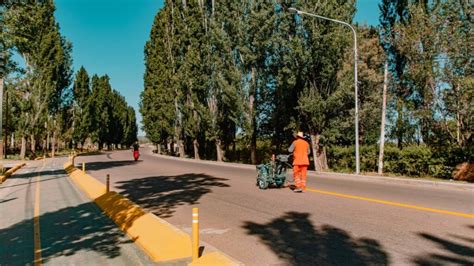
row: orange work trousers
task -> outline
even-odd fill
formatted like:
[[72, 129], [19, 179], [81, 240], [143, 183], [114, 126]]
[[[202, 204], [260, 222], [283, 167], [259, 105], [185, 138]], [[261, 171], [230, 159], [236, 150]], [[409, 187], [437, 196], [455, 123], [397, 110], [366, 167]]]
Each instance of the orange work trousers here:
[[295, 183], [296, 188], [303, 189], [301, 190], [306, 190], [306, 186], [307, 170], [308, 166], [306, 165], [294, 165], [293, 168], [293, 175]]

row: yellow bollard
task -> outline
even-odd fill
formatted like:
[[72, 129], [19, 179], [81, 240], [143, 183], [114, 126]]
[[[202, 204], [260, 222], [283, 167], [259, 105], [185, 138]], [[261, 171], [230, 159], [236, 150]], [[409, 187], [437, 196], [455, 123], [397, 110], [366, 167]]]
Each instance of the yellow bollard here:
[[82, 165], [82, 170], [85, 174], [85, 162], [83, 162]]
[[192, 260], [194, 261], [198, 259], [199, 257], [199, 223], [198, 208], [193, 208], [192, 213]]
[[110, 190], [110, 176], [111, 175], [107, 174], [106, 179], [106, 192], [107, 194]]

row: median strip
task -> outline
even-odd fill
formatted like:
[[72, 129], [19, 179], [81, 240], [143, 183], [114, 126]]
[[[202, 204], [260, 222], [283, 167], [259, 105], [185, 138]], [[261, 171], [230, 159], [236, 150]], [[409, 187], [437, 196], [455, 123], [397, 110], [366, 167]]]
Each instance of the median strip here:
[[[64, 167], [74, 183], [78, 185], [85, 193], [108, 217], [114, 221], [123, 232], [127, 233], [134, 242], [153, 260], [160, 263], [169, 263], [183, 265], [187, 264], [191, 262], [191, 239], [189, 235], [179, 229], [153, 214], [145, 211], [138, 205], [121, 195], [113, 191], [107, 192], [106, 186], [93, 177], [74, 167], [71, 162], [66, 162]], [[203, 256], [193, 263], [198, 263], [205, 260], [206, 265], [239, 265], [221, 252], [212, 252]], [[192, 264], [195, 265], [203, 265], [201, 264]]]
[[2, 175], [0, 177], [0, 184], [2, 183], [15, 172], [18, 170], [22, 167], [26, 165], [25, 163], [22, 163], [8, 170]]

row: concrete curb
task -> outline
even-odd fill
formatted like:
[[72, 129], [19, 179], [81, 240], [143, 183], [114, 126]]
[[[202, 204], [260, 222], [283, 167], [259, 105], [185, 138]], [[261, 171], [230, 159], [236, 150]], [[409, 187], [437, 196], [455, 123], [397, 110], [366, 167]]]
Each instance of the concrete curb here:
[[[65, 162], [64, 167], [71, 178], [94, 202], [108, 217], [114, 221], [123, 232], [127, 233], [134, 242], [153, 260], [161, 264], [185, 265], [191, 262], [191, 239], [189, 235], [172, 225], [151, 213], [147, 213], [140, 207], [128, 199], [115, 192], [106, 192], [106, 186], [96, 179], [73, 166], [71, 162]], [[192, 263], [199, 263], [203, 261], [206, 264], [191, 264], [194, 265], [240, 265], [227, 256], [219, 252], [212, 252], [201, 257]]]
[[[448, 181], [441, 181], [426, 180], [414, 178], [405, 178], [390, 176], [375, 176], [351, 174], [344, 173], [326, 172], [318, 172], [310, 170], [308, 171], [308, 175], [315, 177], [319, 175], [331, 175], [343, 178], [361, 179], [368, 180], [372, 180], [390, 181], [399, 183], [412, 184], [421, 184], [437, 186], [444, 185], [457, 187], [470, 189], [474, 189], [474, 184], [464, 183], [455, 183]], [[255, 165], [244, 164], [225, 162], [221, 162], [201, 160], [198, 161], [194, 159], [186, 158], [182, 158], [152, 153], [153, 156], [160, 157], [173, 160], [181, 161], [185, 161], [198, 164], [203, 164], [224, 166], [245, 169], [255, 169]]]
[[0, 184], [2, 183], [15, 172], [22, 167], [26, 165], [26, 163], [22, 163], [6, 171], [4, 175], [0, 176]]

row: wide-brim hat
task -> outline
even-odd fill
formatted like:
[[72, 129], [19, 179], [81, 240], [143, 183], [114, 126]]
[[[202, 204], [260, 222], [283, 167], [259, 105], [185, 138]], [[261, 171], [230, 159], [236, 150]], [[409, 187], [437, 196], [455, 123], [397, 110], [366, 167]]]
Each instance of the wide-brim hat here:
[[297, 132], [297, 137], [304, 138], [304, 136], [303, 132]]

